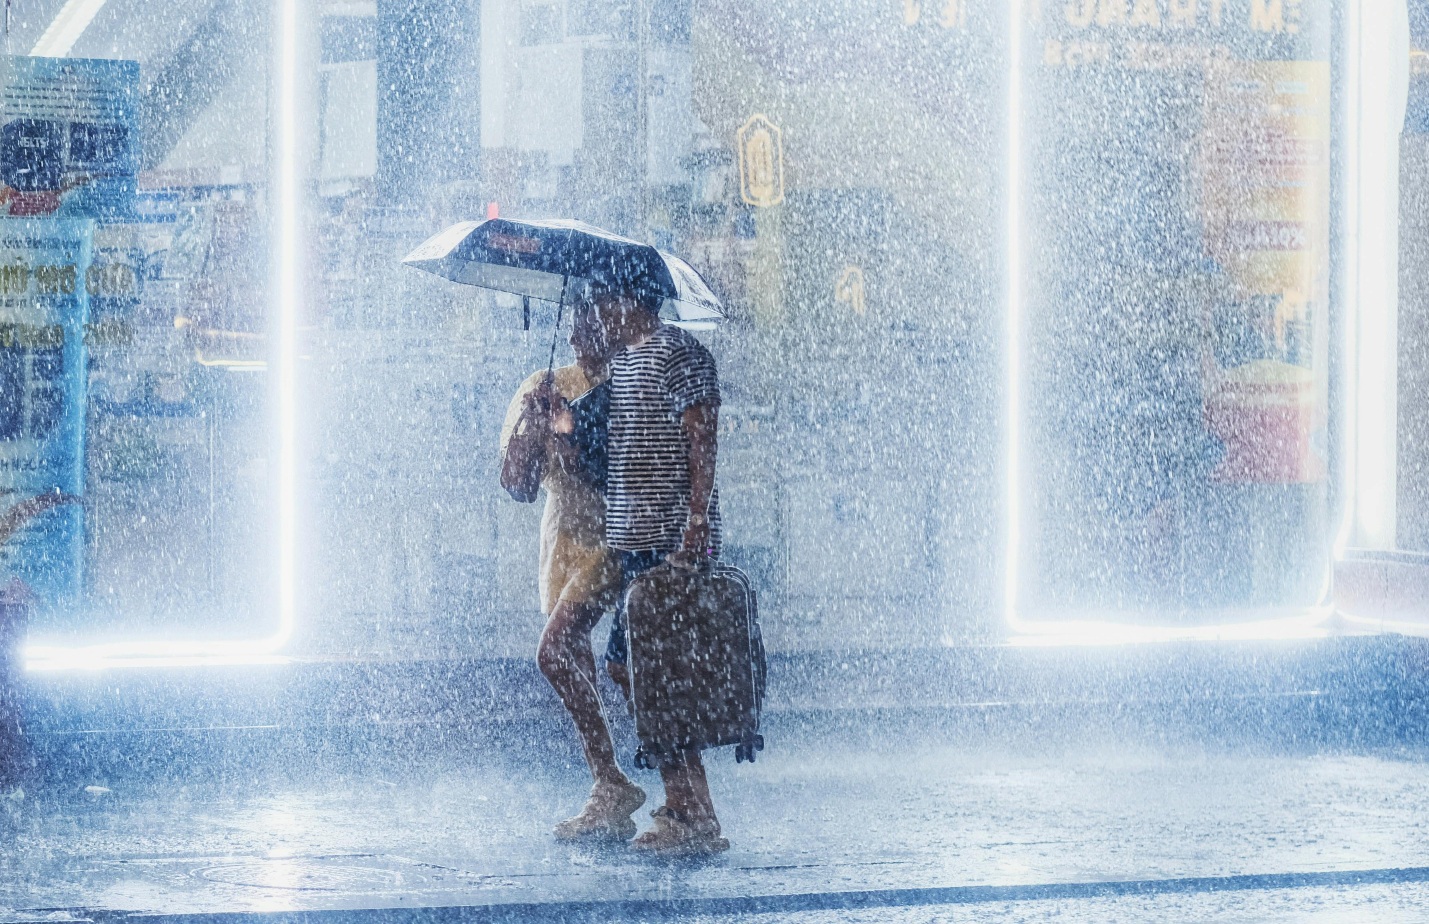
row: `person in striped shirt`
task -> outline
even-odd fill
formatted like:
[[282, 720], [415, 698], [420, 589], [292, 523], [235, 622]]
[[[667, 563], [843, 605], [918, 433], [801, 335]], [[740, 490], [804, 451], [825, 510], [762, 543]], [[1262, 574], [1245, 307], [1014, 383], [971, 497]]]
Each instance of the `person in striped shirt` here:
[[[658, 301], [622, 291], [594, 291], [594, 309], [611, 358], [606, 505], [606, 542], [620, 559], [622, 592], [637, 575], [665, 561], [681, 567], [695, 568], [703, 557], [718, 555], [721, 533], [715, 478], [720, 388], [713, 356], [690, 332], [660, 322]], [[654, 826], [631, 843], [634, 850], [661, 855], [708, 855], [728, 849], [729, 842], [722, 838], [699, 750], [688, 750], [660, 770], [667, 797], [664, 805], [653, 812]], [[630, 690], [623, 609], [618, 607], [606, 652], [608, 672], [629, 697]]]

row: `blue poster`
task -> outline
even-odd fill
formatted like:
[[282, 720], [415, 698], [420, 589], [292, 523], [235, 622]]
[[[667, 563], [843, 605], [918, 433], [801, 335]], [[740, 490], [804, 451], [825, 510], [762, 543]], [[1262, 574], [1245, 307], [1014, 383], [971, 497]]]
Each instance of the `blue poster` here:
[[88, 217], [122, 219], [135, 215], [139, 161], [137, 124], [139, 65], [134, 61], [9, 56], [0, 58], [0, 215], [15, 217]]
[[[83, 497], [86, 372], [85, 334], [88, 312], [87, 276], [91, 260], [94, 221], [84, 219], [0, 219], [0, 512], [48, 492]], [[66, 504], [35, 516], [0, 549], [0, 582], [16, 576], [32, 588], [41, 609], [77, 604], [83, 586], [84, 514], [80, 504]]]

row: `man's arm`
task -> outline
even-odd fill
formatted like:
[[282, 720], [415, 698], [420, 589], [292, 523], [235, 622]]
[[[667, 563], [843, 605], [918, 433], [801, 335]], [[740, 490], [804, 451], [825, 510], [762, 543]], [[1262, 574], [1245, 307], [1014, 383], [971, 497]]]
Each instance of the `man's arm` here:
[[701, 403], [688, 408], [681, 416], [682, 429], [689, 447], [690, 513], [677, 563], [691, 565], [707, 556], [711, 542], [709, 516], [715, 481], [718, 447], [717, 443], [719, 406], [715, 403]]

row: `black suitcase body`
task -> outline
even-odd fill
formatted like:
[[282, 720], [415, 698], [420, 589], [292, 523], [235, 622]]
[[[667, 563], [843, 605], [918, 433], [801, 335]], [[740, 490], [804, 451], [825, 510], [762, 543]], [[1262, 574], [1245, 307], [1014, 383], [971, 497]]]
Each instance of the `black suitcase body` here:
[[635, 762], [644, 767], [660, 767], [682, 750], [735, 745], [737, 761], [752, 760], [764, 744], [759, 729], [768, 668], [757, 616], [757, 599], [746, 575], [735, 567], [715, 562], [698, 571], [687, 571], [664, 563], [634, 578], [626, 594], [626, 613], [635, 724], [640, 743]]

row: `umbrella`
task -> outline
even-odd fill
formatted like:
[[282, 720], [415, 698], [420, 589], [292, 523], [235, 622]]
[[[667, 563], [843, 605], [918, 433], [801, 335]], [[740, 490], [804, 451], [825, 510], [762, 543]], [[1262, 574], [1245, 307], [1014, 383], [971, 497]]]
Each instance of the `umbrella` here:
[[[707, 326], [725, 317], [719, 301], [696, 271], [687, 262], [653, 247], [579, 221], [563, 219], [519, 220], [495, 218], [458, 223], [431, 237], [405, 257], [402, 263], [457, 282], [558, 303], [557, 330], [572, 286], [599, 286], [662, 299], [661, 315], [691, 326]], [[550, 363], [553, 368], [556, 342], [553, 337]]]

